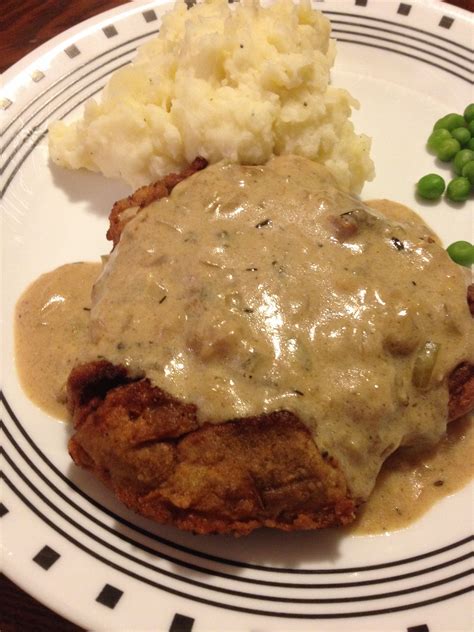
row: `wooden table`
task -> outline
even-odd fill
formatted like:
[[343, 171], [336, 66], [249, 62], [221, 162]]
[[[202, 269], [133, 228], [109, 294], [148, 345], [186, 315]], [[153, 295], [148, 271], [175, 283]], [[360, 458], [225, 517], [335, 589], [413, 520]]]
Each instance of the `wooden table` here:
[[[32, 50], [56, 35], [82, 21], [104, 11], [125, 3], [125, 0], [7, 0], [2, 5], [2, 12], [6, 18], [0, 45], [0, 73], [4, 71]], [[0, 632], [80, 632], [82, 629], [68, 622], [41, 605], [3, 576], [0, 576]], [[451, 4], [474, 11], [474, 0], [449, 0]]]

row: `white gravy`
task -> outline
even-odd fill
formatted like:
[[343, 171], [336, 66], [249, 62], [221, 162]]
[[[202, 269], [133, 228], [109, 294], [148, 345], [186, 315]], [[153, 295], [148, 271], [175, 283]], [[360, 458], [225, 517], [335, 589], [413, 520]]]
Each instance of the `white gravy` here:
[[64, 265], [48, 273], [44, 274], [28, 287], [19, 300], [16, 307], [15, 341], [16, 345], [16, 365], [22, 385], [30, 399], [53, 417], [65, 420], [69, 417], [66, 404], [66, 380], [74, 365], [80, 362], [84, 355], [89, 356], [93, 351], [89, 330], [91, 302], [91, 289], [101, 270], [101, 263], [79, 263]]

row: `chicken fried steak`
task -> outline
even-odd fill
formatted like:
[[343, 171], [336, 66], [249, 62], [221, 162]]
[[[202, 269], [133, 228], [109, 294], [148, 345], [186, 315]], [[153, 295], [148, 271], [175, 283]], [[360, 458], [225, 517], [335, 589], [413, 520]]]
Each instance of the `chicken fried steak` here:
[[418, 217], [397, 205], [396, 219], [364, 204], [338, 191], [326, 170], [298, 157], [281, 157], [260, 168], [218, 163], [179, 182], [156, 185], [114, 206], [109, 234], [115, 246], [93, 291], [91, 330], [96, 355], [73, 369], [68, 382], [68, 399], [76, 430], [68, 446], [75, 463], [95, 473], [127, 506], [152, 519], [198, 533], [246, 534], [260, 526], [289, 530], [344, 525], [354, 520], [358, 506], [368, 499], [383, 461], [401, 446], [424, 447], [436, 445], [445, 432], [447, 421], [467, 412], [474, 403], [472, 320], [466, 298], [466, 279]]

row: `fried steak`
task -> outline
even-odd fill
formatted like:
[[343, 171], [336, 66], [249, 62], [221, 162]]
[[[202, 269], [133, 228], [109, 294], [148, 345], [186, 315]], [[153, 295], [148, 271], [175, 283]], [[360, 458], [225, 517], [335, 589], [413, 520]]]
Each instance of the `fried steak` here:
[[169, 195], [175, 186], [180, 182], [206, 167], [208, 163], [207, 160], [201, 157], [197, 157], [186, 169], [179, 173], [173, 173], [168, 175], [154, 183], [140, 187], [131, 195], [116, 202], [113, 207], [109, 216], [109, 228], [107, 232], [107, 239], [113, 242], [114, 248], [119, 241], [121, 234], [127, 223], [142, 209], [153, 202]]
[[[345, 476], [334, 459], [318, 448], [305, 424], [294, 413], [283, 411], [230, 420], [217, 424], [198, 424], [197, 406], [182, 402], [155, 386], [146, 378], [132, 378], [125, 367], [99, 360], [78, 366], [71, 373], [68, 380], [68, 401], [74, 424], [75, 432], [69, 443], [70, 454], [76, 464], [91, 471], [108, 486], [125, 505], [150, 519], [201, 534], [214, 533], [244, 535], [259, 527], [266, 526], [288, 531], [319, 528], [350, 524], [355, 518], [357, 503], [351, 496]], [[125, 225], [141, 208], [168, 194], [177, 183], [206, 166], [206, 161], [198, 157], [184, 173], [170, 175], [162, 181], [141, 189], [127, 199], [117, 202], [112, 209], [108, 237], [116, 246]], [[449, 421], [461, 416], [472, 408], [474, 401], [474, 366], [464, 362], [456, 368], [449, 378]], [[471, 285], [468, 294], [471, 303], [474, 290]]]

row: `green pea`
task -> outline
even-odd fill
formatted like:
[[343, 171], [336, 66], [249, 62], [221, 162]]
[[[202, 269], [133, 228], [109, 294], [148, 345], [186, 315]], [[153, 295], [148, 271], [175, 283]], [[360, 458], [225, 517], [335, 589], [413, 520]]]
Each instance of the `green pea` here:
[[455, 156], [453, 162], [453, 166], [454, 170], [457, 175], [461, 175], [464, 165], [469, 162], [474, 160], [474, 152], [469, 149], [461, 149]]
[[470, 121], [467, 126], [467, 128], [473, 137], [474, 137], [474, 121]]
[[427, 146], [431, 151], [436, 152], [438, 149], [440, 144], [444, 141], [452, 137], [450, 132], [446, 129], [437, 129], [432, 132], [429, 137], [427, 142]]
[[470, 266], [474, 264], [474, 246], [466, 241], [457, 241], [448, 246], [447, 251], [450, 257], [454, 262], [464, 266]]
[[435, 124], [433, 129], [447, 129], [449, 132], [458, 127], [466, 127], [466, 122], [463, 116], [459, 114], [453, 113], [449, 113], [438, 120]]
[[464, 118], [467, 123], [468, 123], [474, 120], [474, 103], [471, 103], [465, 108], [464, 113]]
[[469, 181], [467, 177], [456, 177], [448, 183], [446, 191], [446, 195], [451, 201], [458, 202], [463, 202], [467, 200], [469, 196], [471, 186]]
[[472, 186], [474, 186], [474, 160], [468, 162], [463, 166], [462, 171], [462, 176], [468, 178], [468, 179]]
[[442, 161], [447, 162], [451, 161], [454, 157], [461, 149], [459, 142], [453, 138], [451, 138], [441, 142], [436, 152], [436, 156]]
[[471, 138], [469, 142], [467, 144], [467, 148], [473, 151], [474, 151], [474, 138]]
[[456, 128], [451, 132], [451, 136], [456, 139], [460, 143], [461, 147], [466, 146], [471, 139], [471, 135], [468, 129], [464, 127], [459, 127], [461, 128]]
[[437, 174], [431, 173], [424, 176], [417, 182], [416, 189], [419, 196], [425, 199], [432, 200], [439, 199], [443, 193], [446, 187], [444, 179]]

